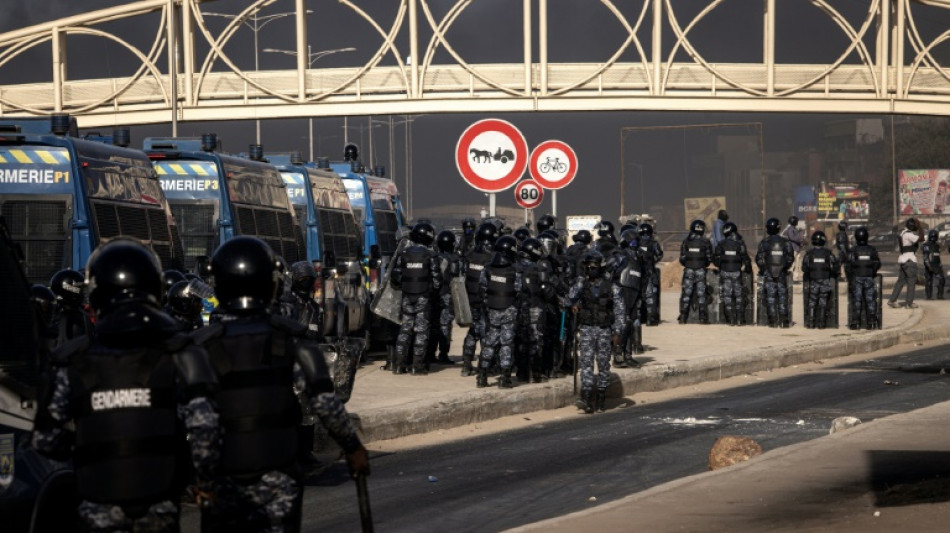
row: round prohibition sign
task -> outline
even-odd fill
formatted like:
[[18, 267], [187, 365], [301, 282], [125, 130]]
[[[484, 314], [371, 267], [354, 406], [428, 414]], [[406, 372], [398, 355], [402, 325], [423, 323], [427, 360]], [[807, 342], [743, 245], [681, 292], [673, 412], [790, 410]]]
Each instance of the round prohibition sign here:
[[511, 123], [497, 119], [485, 119], [470, 125], [459, 138], [456, 148], [456, 161], [457, 167], [464, 180], [474, 188], [483, 192], [492, 193], [503, 191], [514, 185], [523, 175], [527, 166], [529, 153], [526, 140], [520, 131]]
[[529, 164], [529, 170], [532, 177], [545, 188], [555, 190], [565, 187], [573, 180], [576, 175], [578, 167], [577, 157], [572, 148], [562, 141], [554, 140], [549, 140], [541, 143], [531, 153]]
[[526, 209], [532, 209], [538, 207], [542, 202], [544, 194], [544, 190], [540, 184], [532, 180], [525, 180], [518, 183], [514, 190], [515, 199], [518, 205]]

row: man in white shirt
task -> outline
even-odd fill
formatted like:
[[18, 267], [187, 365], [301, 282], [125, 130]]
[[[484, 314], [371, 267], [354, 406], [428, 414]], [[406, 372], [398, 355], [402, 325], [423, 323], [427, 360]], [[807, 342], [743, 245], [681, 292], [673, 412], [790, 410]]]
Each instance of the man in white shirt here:
[[904, 307], [913, 308], [919, 307], [914, 302], [918, 268], [916, 254], [921, 238], [919, 225], [916, 219], [910, 218], [905, 223], [906, 229], [901, 232], [899, 238], [899, 252], [898, 262], [900, 268], [897, 281], [894, 286], [892, 293], [887, 303], [889, 307], [896, 308], [901, 306], [896, 302], [905, 284], [907, 288]]

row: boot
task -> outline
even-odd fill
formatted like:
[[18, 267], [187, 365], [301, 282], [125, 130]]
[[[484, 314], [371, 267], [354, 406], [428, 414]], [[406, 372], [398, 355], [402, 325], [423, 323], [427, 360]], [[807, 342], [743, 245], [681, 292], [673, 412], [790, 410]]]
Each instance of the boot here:
[[705, 309], [705, 308], [704, 304], [701, 308], [700, 313], [700, 323], [706, 325], [710, 324], [709, 318], [708, 317], [708, 313]]
[[642, 341], [642, 327], [638, 325], [633, 327], [633, 354], [643, 354], [645, 350]]
[[477, 371], [476, 378], [476, 386], [479, 388], [484, 388], [488, 386], [488, 382], [487, 369], [485, 368], [479, 367]]
[[816, 310], [814, 321], [814, 326], [818, 329], [826, 329], [826, 308], [820, 305]]
[[499, 378], [498, 383], [498, 388], [512, 388], [513, 386], [511, 378], [511, 368], [507, 368], [503, 370], [502, 374]]
[[723, 312], [722, 323], [731, 325], [735, 325], [733, 318], [733, 313], [731, 307], [724, 307]]
[[468, 359], [463, 360], [463, 364], [461, 372], [461, 377], [470, 377], [473, 373], [472, 360]]
[[627, 368], [639, 368], [641, 367], [640, 363], [633, 359], [629, 353], [625, 353], [623, 356], [623, 360]]
[[611, 350], [612, 352], [613, 365], [618, 368], [626, 368], [626, 362], [622, 355], [622, 352], [620, 346], [613, 346]]
[[928, 278], [925, 284], [925, 300], [933, 300], [933, 283], [930, 278], [928, 274]]
[[575, 406], [579, 409], [588, 414], [593, 413], [593, 408], [591, 396], [592, 396], [592, 391], [589, 389], [582, 389], [580, 397], [575, 401]]
[[595, 411], [600, 413], [605, 412], [606, 389], [597, 389], [596, 393], [595, 402]]
[[804, 324], [805, 329], [811, 329], [815, 327], [814, 313], [811, 309], [806, 309]]
[[680, 313], [677, 319], [678, 323], [681, 324], [687, 324], [688, 321], [689, 309], [688, 307], [684, 308], [681, 308]]

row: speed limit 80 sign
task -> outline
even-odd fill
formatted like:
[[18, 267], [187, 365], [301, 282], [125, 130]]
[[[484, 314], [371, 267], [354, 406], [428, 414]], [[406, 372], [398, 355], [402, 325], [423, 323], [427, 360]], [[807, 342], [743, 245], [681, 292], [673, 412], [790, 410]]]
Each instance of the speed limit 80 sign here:
[[515, 199], [519, 206], [526, 209], [532, 209], [538, 207], [542, 202], [544, 194], [543, 189], [539, 183], [533, 180], [525, 180], [518, 183], [514, 190]]

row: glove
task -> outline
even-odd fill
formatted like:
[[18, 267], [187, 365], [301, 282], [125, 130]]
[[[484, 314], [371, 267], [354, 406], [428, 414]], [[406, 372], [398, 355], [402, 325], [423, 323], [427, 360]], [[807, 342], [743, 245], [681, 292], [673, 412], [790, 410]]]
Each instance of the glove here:
[[615, 346], [619, 346], [620, 344], [620, 339], [619, 335], [612, 335], [611, 337], [612, 345]]
[[360, 475], [370, 475], [370, 468], [367, 450], [361, 446], [360, 448], [345, 455], [346, 461], [348, 465], [351, 477], [355, 479]]

